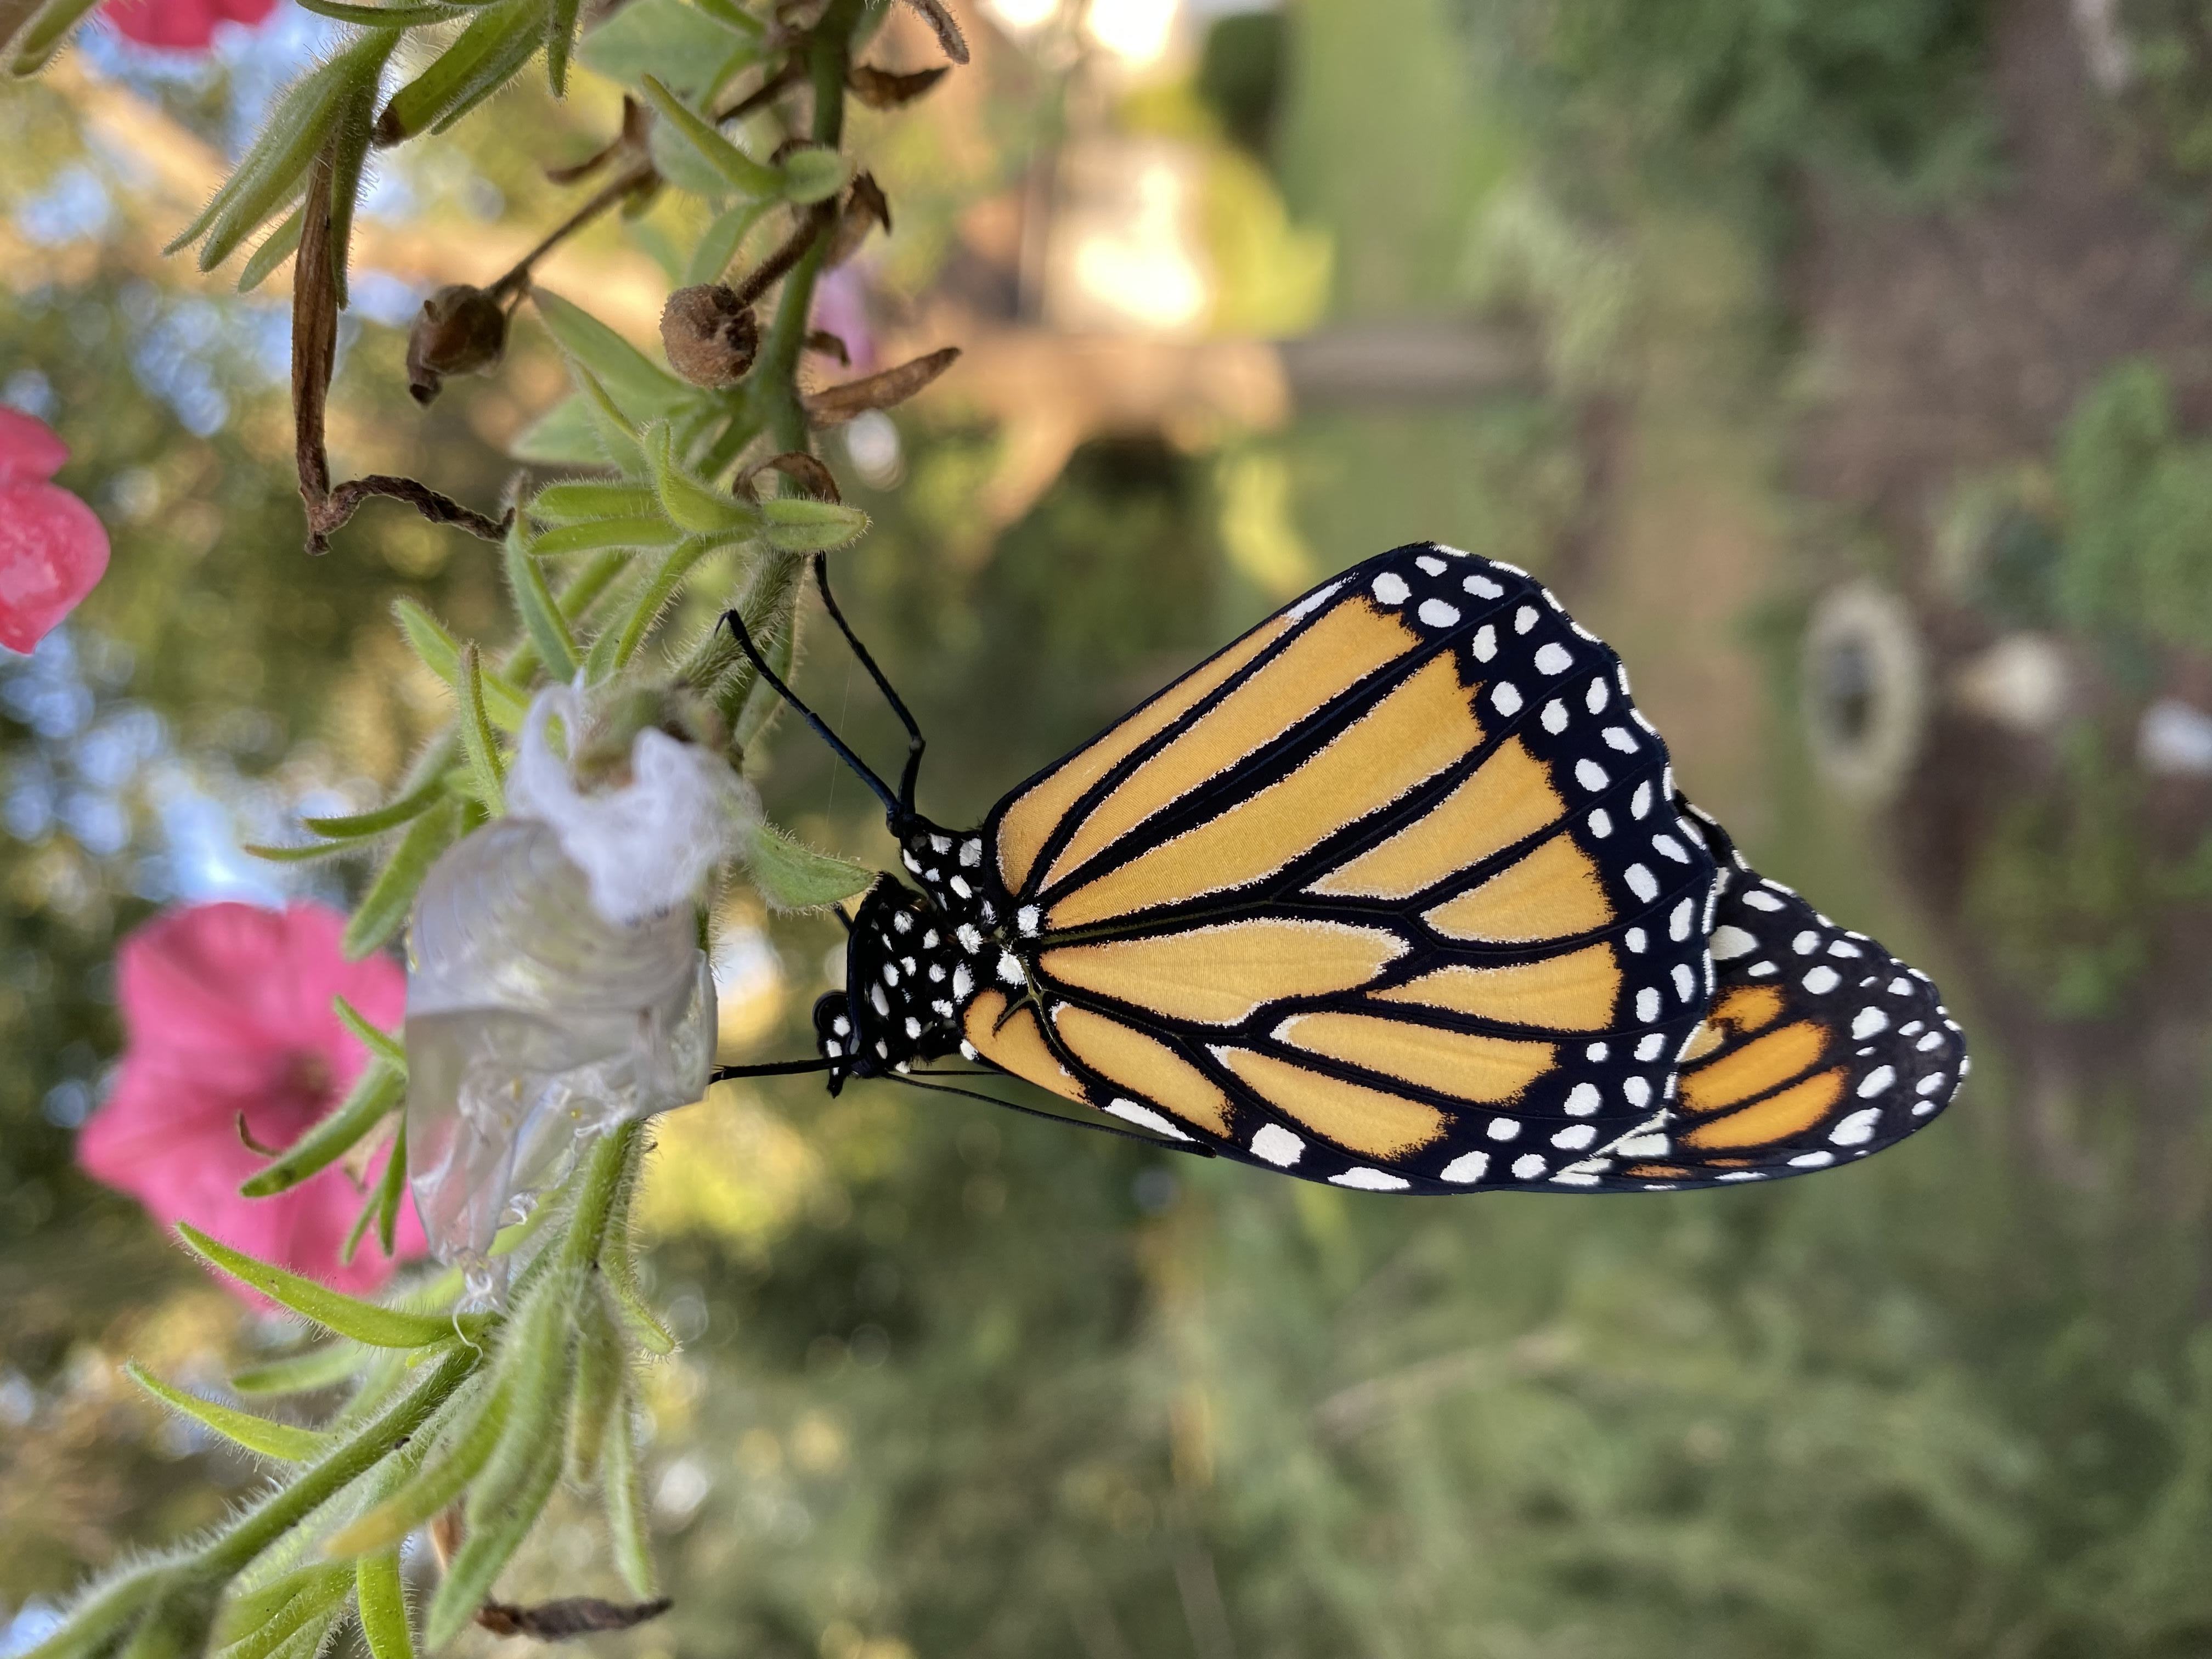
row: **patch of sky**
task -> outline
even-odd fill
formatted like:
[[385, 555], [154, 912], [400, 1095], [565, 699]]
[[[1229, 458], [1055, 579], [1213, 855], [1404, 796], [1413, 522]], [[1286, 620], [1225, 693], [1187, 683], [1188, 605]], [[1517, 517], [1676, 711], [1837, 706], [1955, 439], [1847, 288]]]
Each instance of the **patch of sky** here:
[[165, 92], [192, 97], [208, 93], [220, 80], [227, 80], [228, 94], [220, 131], [222, 143], [234, 160], [245, 152], [275, 98], [308, 66], [329, 54], [345, 32], [340, 25], [297, 7], [285, 5], [257, 27], [219, 21], [209, 52], [178, 52], [140, 46], [106, 28], [82, 30], [79, 45], [86, 68], [96, 76], [121, 83], [150, 101], [166, 105]]
[[106, 188], [92, 166], [80, 161], [60, 169], [43, 191], [22, 203], [13, 216], [18, 229], [36, 246], [52, 246], [103, 234], [113, 218], [112, 204]]
[[[410, 325], [425, 296], [426, 289], [381, 270], [356, 269], [348, 277], [350, 311], [386, 327], [399, 328]], [[289, 351], [289, 328], [286, 336]]]
[[58, 411], [58, 402], [49, 378], [35, 368], [22, 368], [9, 375], [0, 385], [0, 403], [49, 422]]

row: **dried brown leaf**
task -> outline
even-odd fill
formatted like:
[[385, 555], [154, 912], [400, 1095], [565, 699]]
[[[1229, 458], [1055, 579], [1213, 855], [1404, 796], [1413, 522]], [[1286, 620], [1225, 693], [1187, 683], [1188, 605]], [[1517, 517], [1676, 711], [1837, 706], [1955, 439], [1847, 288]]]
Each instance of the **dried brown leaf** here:
[[824, 463], [810, 453], [800, 451], [781, 453], [769, 459], [745, 476], [746, 493], [753, 495], [752, 483], [763, 472], [775, 471], [791, 479], [809, 497], [833, 503], [842, 503], [842, 496], [833, 475]]
[[863, 106], [877, 110], [895, 109], [927, 94], [951, 70], [949, 65], [940, 65], [908, 73], [893, 72], [866, 64], [855, 64], [848, 70], [848, 85]]
[[879, 373], [807, 395], [802, 404], [811, 424], [818, 428], [841, 424], [866, 411], [892, 408], [915, 396], [949, 368], [960, 356], [960, 348], [949, 346]]
[[568, 1640], [584, 1635], [632, 1629], [660, 1615], [673, 1605], [667, 1596], [637, 1604], [618, 1604], [594, 1597], [575, 1597], [524, 1606], [488, 1601], [475, 1614], [477, 1625], [501, 1637], [520, 1636], [548, 1643]]

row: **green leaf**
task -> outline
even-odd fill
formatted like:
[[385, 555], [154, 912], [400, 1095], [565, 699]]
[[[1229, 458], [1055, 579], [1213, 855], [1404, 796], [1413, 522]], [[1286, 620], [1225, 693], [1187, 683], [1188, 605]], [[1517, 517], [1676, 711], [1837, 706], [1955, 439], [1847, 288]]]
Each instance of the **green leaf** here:
[[667, 554], [633, 597], [629, 611], [618, 627], [611, 625], [595, 640], [586, 663], [586, 682], [596, 684], [613, 677], [627, 666], [690, 570], [720, 542], [711, 537], [692, 537]]
[[[403, 598], [393, 603], [393, 613], [410, 646], [429, 670], [460, 694], [465, 693], [461, 643], [429, 612], [411, 599]], [[519, 732], [527, 711], [528, 696], [495, 672], [481, 672], [483, 698], [488, 718], [504, 731]]]
[[245, 264], [236, 287], [240, 294], [253, 291], [296, 250], [303, 224], [303, 209], [295, 209], [283, 222], [260, 244]]
[[[77, 24], [100, 2], [97, 0], [49, 0], [44, 7], [36, 8], [15, 42], [15, 55], [10, 64], [10, 73], [18, 77], [28, 77], [40, 71], [64, 43]], [[0, 39], [0, 46], [8, 43]]]
[[373, 1024], [343, 995], [333, 994], [332, 1009], [347, 1029], [361, 1041], [374, 1058], [404, 1076], [407, 1069], [406, 1052], [402, 1041]]
[[[732, 738], [740, 753], [756, 743], [776, 714], [785, 707], [785, 698], [756, 673], [750, 691], [732, 726]], [[777, 678], [789, 684], [796, 643], [796, 633], [787, 617], [767, 641], [762, 653]]]
[[459, 836], [463, 819], [462, 804], [450, 797], [414, 821], [350, 918], [343, 939], [343, 951], [349, 960], [361, 960], [382, 946], [404, 926], [416, 893], [433, 863]]
[[578, 48], [579, 59], [596, 72], [624, 85], [636, 85], [647, 73], [655, 76], [685, 98], [703, 98], [718, 89], [740, 66], [757, 58], [763, 27], [757, 21], [735, 21], [719, 7], [711, 10], [678, 0], [634, 0], [587, 33]]
[[58, 1630], [16, 1659], [103, 1659], [114, 1653], [121, 1634], [172, 1580], [174, 1569], [157, 1564], [136, 1567], [100, 1585], [73, 1607], [66, 1621]]
[[866, 532], [870, 522], [867, 514], [857, 508], [832, 502], [797, 496], [776, 496], [762, 503], [760, 511], [767, 525], [765, 539], [779, 551], [798, 554], [831, 550], [847, 545]]
[[301, 823], [311, 832], [331, 840], [356, 840], [371, 838], [405, 824], [432, 808], [447, 795], [441, 775], [433, 775], [428, 781], [388, 804], [365, 813], [344, 817], [304, 817]]
[[617, 1325], [598, 1286], [587, 1291], [576, 1318], [575, 1382], [570, 1401], [567, 1440], [567, 1474], [571, 1482], [585, 1486], [596, 1478], [611, 1415], [624, 1397], [627, 1364]]
[[757, 824], [748, 838], [745, 855], [757, 887], [772, 907], [782, 912], [802, 911], [825, 907], [863, 890], [876, 878], [876, 872], [863, 866], [813, 850], [769, 823]]
[[426, 131], [442, 131], [509, 81], [535, 52], [543, 37], [546, 0], [504, 0], [483, 10], [421, 75], [395, 93], [377, 120], [377, 142], [388, 147]]
[[508, 532], [503, 549], [504, 567], [516, 610], [546, 672], [555, 680], [565, 682], [574, 678], [579, 654], [577, 644], [545, 580], [544, 573], [533, 556], [528, 536], [518, 518]]
[[229, 1377], [229, 1385], [237, 1394], [251, 1395], [276, 1395], [315, 1391], [332, 1387], [352, 1377], [364, 1364], [366, 1355], [357, 1344], [335, 1343], [241, 1370]]
[[313, 843], [294, 846], [276, 846], [250, 842], [241, 844], [241, 850], [252, 856], [269, 862], [289, 864], [308, 863], [337, 856], [364, 852], [365, 848], [358, 842]]
[[573, 364], [595, 379], [629, 419], [664, 417], [692, 399], [694, 389], [652, 362], [617, 332], [579, 307], [543, 288], [532, 287], [531, 298], [541, 319]]
[[301, 191], [316, 154], [339, 128], [348, 108], [365, 86], [373, 90], [398, 35], [382, 33], [364, 37], [295, 84], [273, 108], [251, 149], [191, 228], [163, 251], [173, 252], [204, 234], [198, 257], [199, 269], [209, 271], [222, 263], [253, 230], [286, 206]]
[[698, 10], [744, 38], [757, 42], [765, 39], [768, 27], [762, 19], [735, 3], [735, 0], [697, 0]]
[[549, 1443], [537, 1446], [526, 1482], [508, 1510], [480, 1524], [472, 1522], [468, 1537], [455, 1555], [433, 1599], [425, 1620], [425, 1639], [434, 1650], [450, 1641], [465, 1628], [489, 1595], [498, 1575], [528, 1536], [558, 1483], [562, 1466], [562, 1449], [557, 1433]]
[[602, 467], [608, 463], [590, 411], [580, 396], [572, 394], [558, 402], [524, 428], [508, 445], [507, 454], [516, 460], [547, 466]]
[[553, 0], [548, 10], [546, 30], [546, 56], [550, 88], [555, 98], [565, 97], [568, 66], [575, 36], [580, 0]]
[[[329, 237], [337, 298], [341, 309], [349, 305], [349, 281], [350, 237], [367, 155], [372, 143], [380, 84], [378, 77], [371, 76], [351, 89], [342, 108], [331, 147], [332, 176]], [[399, 36], [396, 33], [385, 38], [395, 45]]]
[[641, 444], [641, 428], [622, 411], [600, 380], [580, 362], [571, 358], [571, 374], [584, 401], [584, 415], [592, 423], [606, 463], [625, 479], [642, 479], [650, 471]]
[[307, 1131], [277, 1159], [245, 1182], [238, 1190], [246, 1198], [264, 1198], [289, 1189], [312, 1177], [346, 1154], [405, 1100], [406, 1073], [377, 1060], [366, 1067], [340, 1106]]
[[548, 522], [562, 523], [649, 514], [657, 517], [659, 503], [654, 491], [646, 485], [591, 481], [571, 481], [549, 484], [532, 497], [526, 510], [531, 517]]
[[687, 286], [718, 282], [737, 256], [748, 234], [775, 205], [768, 201], [747, 201], [738, 204], [718, 215], [702, 234], [693, 251], [684, 279]]
[[416, 1659], [416, 1652], [409, 1620], [402, 1577], [400, 1552], [397, 1547], [380, 1553], [362, 1557], [356, 1565], [356, 1603], [363, 1640], [373, 1659]]
[[617, 1194], [605, 1227], [605, 1241], [600, 1254], [599, 1267], [603, 1285], [613, 1299], [616, 1312], [638, 1344], [657, 1355], [665, 1356], [677, 1351], [677, 1340], [652, 1312], [635, 1279], [635, 1247], [630, 1230], [629, 1212], [636, 1185], [631, 1182]]
[[464, 750], [475, 781], [477, 797], [495, 817], [504, 815], [504, 768], [498, 739], [486, 710], [483, 670], [478, 648], [472, 641], [463, 647], [460, 664], [461, 732]]
[[842, 190], [851, 177], [851, 163], [836, 149], [828, 146], [811, 145], [791, 151], [779, 165], [781, 175], [780, 191], [786, 200], [802, 206], [824, 201]]
[[543, 559], [611, 549], [647, 550], [671, 546], [683, 539], [683, 533], [659, 512], [657, 499], [651, 516], [611, 518], [564, 526], [543, 533], [532, 546], [532, 556]]
[[[349, 1297], [309, 1279], [239, 1252], [184, 1222], [175, 1228], [187, 1246], [205, 1261], [302, 1317], [336, 1334], [372, 1347], [414, 1348], [448, 1341], [456, 1334], [456, 1321], [399, 1311]], [[459, 1327], [465, 1330], [483, 1322], [482, 1316], [461, 1316]]]
[[671, 136], [680, 140], [707, 168], [732, 191], [746, 198], [774, 197], [782, 193], [786, 178], [776, 169], [757, 161], [721, 135], [714, 126], [689, 107], [657, 77], [647, 73], [640, 82], [642, 95], [660, 117]]
[[647, 432], [644, 447], [660, 507], [671, 522], [690, 533], [729, 538], [752, 533], [762, 523], [762, 508], [719, 491], [691, 476], [675, 457], [673, 428], [664, 423]]
[[647, 1600], [657, 1594], [657, 1579], [641, 1486], [635, 1422], [628, 1397], [617, 1402], [604, 1452], [601, 1474], [602, 1497], [617, 1569], [633, 1595]]
[[386, 6], [347, 3], [345, 0], [297, 0], [304, 9], [338, 21], [368, 28], [397, 29], [433, 26], [465, 15], [476, 6], [459, 3], [399, 4]]
[[559, 1457], [574, 1373], [572, 1312], [590, 1285], [586, 1272], [563, 1268], [546, 1273], [509, 1323], [499, 1363], [509, 1395], [507, 1420], [498, 1443], [469, 1490], [465, 1511], [471, 1531], [497, 1522], [526, 1493], [549, 1445]]
[[324, 1554], [338, 1560], [384, 1552], [400, 1544], [413, 1529], [428, 1522], [463, 1494], [498, 1443], [508, 1419], [506, 1387], [495, 1382], [483, 1387], [475, 1405], [404, 1488], [323, 1542]]
[[408, 1180], [408, 1124], [404, 1113], [397, 1123], [392, 1142], [380, 1182], [376, 1200], [376, 1222], [380, 1247], [388, 1259], [396, 1249], [396, 1230]]
[[305, 1428], [278, 1423], [252, 1413], [205, 1401], [158, 1379], [133, 1362], [124, 1366], [125, 1375], [155, 1398], [222, 1437], [256, 1454], [289, 1462], [308, 1462], [319, 1455], [334, 1443], [329, 1436]]
[[350, 1595], [355, 1575], [343, 1567], [319, 1565], [295, 1571], [225, 1608], [213, 1650], [214, 1659], [291, 1659], [319, 1650]]

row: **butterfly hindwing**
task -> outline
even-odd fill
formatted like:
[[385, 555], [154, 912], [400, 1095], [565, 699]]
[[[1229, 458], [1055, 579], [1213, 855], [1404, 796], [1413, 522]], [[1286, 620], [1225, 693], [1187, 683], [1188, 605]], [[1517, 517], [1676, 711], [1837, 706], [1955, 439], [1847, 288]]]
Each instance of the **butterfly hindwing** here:
[[996, 985], [967, 1008], [963, 1031], [979, 1054], [1073, 1100], [1294, 1173], [1375, 1189], [1447, 1191], [1493, 1184], [1576, 1188], [1601, 1183], [1610, 1146], [1657, 1124], [1675, 1059], [1699, 1026], [1710, 997], [1714, 861], [1698, 830], [1678, 813], [1664, 744], [1633, 707], [1618, 659], [1522, 571], [1448, 549], [1418, 544], [1367, 562], [1287, 608], [1000, 803], [984, 833], [1018, 937]]

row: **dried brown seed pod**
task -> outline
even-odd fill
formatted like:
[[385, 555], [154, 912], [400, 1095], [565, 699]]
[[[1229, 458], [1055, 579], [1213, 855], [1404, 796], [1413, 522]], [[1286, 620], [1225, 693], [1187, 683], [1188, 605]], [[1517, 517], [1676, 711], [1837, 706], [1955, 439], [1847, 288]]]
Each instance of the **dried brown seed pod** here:
[[488, 291], [466, 284], [449, 284], [436, 290], [426, 300], [410, 331], [406, 358], [410, 394], [426, 406], [436, 398], [445, 377], [479, 372], [496, 365], [503, 352], [507, 325], [507, 311]]
[[741, 379], [750, 368], [758, 349], [759, 331], [751, 309], [732, 289], [719, 283], [690, 286], [672, 292], [665, 307], [660, 325], [665, 352], [672, 368], [687, 381], [703, 387], [726, 386]]

